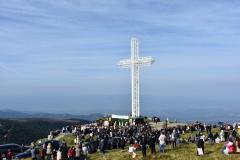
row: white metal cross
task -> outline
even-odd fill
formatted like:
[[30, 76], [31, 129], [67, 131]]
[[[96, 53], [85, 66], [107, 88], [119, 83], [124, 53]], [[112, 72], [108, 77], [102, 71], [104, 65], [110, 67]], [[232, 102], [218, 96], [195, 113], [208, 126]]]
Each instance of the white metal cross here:
[[129, 59], [124, 59], [122, 60], [117, 64], [123, 68], [131, 68], [131, 79], [132, 97], [132, 117], [138, 117], [140, 116], [140, 112], [139, 95], [139, 84], [140, 86], [139, 79], [139, 70], [140, 66], [149, 66], [154, 63], [154, 59], [151, 57], [139, 57], [139, 46], [137, 38], [132, 38], [131, 41], [131, 58]]

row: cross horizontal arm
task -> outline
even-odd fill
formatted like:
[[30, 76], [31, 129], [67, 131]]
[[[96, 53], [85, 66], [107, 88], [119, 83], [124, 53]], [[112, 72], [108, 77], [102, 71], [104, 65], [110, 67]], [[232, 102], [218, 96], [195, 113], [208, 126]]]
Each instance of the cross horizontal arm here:
[[151, 57], [140, 57], [135, 61], [137, 62], [134, 62], [140, 66], [148, 66], [154, 63], [154, 59]]
[[119, 66], [123, 68], [130, 68], [131, 66], [131, 59], [122, 59], [124, 60], [120, 60], [118, 63]]
[[118, 65], [123, 68], [130, 68], [133, 63], [136, 65], [141, 66], [149, 66], [154, 63], [154, 59], [151, 57], [139, 57], [138, 59], [134, 60], [128, 59], [124, 59], [119, 61]]

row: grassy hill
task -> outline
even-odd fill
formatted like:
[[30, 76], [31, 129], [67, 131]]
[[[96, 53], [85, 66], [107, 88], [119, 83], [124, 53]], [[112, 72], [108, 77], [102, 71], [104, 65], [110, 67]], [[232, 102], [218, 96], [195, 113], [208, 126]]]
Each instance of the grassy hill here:
[[[148, 148], [146, 160], [202, 160], [200, 159], [209, 160], [238, 160], [240, 159], [240, 155], [238, 154], [231, 155], [227, 156], [222, 154], [221, 153], [220, 151], [223, 145], [224, 144], [216, 144], [212, 145], [208, 144], [205, 145], [205, 155], [201, 157], [197, 156], [196, 155], [196, 148], [195, 144], [186, 144], [179, 146], [174, 150], [169, 147], [171, 146], [167, 146], [166, 151], [165, 153], [158, 153], [155, 155], [151, 155], [149, 150]], [[131, 155], [129, 154], [127, 149], [123, 150], [113, 150], [109, 151], [104, 155], [97, 153], [90, 155], [90, 160], [102, 160], [100, 159], [107, 160], [132, 160]], [[137, 151], [137, 155], [136, 160], [143, 160], [142, 156], [141, 151]]]
[[47, 137], [50, 131], [57, 130], [55, 129], [60, 129], [64, 126], [71, 125], [89, 122], [84, 120], [79, 120], [75, 121], [71, 120], [50, 119], [34, 118], [28, 118], [26, 119], [0, 119], [0, 144], [6, 143], [5, 142], [4, 135], [8, 134], [8, 138], [7, 143], [12, 143], [25, 144], [25, 145], [29, 144], [33, 141], [35, 141], [44, 137]]

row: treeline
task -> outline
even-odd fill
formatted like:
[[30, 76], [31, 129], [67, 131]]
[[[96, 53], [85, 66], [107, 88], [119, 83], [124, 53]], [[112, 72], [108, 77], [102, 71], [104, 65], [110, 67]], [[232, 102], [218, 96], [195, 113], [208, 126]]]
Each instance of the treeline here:
[[82, 124], [87, 123], [87, 121], [85, 120], [79, 120], [75, 121], [69, 120], [46, 119], [38, 119], [30, 118], [28, 119], [0, 119], [0, 144], [9, 143], [14, 143], [27, 145], [36, 140], [46, 137], [50, 132], [55, 130], [60, 129], [64, 126], [69, 126], [81, 123]]

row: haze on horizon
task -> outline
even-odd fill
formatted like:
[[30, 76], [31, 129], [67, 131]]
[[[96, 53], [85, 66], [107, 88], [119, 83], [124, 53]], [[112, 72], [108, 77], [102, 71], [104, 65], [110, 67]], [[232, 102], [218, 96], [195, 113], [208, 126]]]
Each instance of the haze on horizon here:
[[164, 114], [163, 111], [169, 113], [176, 110], [193, 111], [202, 109], [206, 110], [210, 109], [215, 110], [228, 109], [234, 111], [239, 118], [240, 114], [238, 109], [240, 101], [240, 1], [234, 0], [198, 0], [194, 1], [188, 0], [157, 1], [153, 0], [148, 1], [126, 0], [120, 1], [106, 0], [100, 1], [96, 0], [82, 1], [65, 0], [57, 1], [9, 0], [0, 2], [0, 109], [7, 109], [40, 112], [94, 113], [101, 112], [126, 113], [130, 112], [130, 70], [122, 69], [115, 64], [121, 59], [130, 57], [130, 38], [134, 36], [139, 39], [141, 56], [152, 56], [156, 61], [154, 65], [141, 70], [141, 86], [140, 90], [141, 98], [141, 110], [147, 114]]

